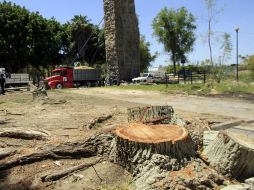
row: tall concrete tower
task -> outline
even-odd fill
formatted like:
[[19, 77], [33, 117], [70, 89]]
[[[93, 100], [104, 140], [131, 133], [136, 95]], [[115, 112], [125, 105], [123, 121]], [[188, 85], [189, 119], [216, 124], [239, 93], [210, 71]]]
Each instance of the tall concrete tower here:
[[138, 76], [140, 72], [140, 66], [139, 39], [140, 35], [139, 34], [138, 21], [135, 10], [135, 5], [134, 0], [104, 0], [105, 27], [106, 50], [107, 72], [107, 77], [106, 81], [108, 85], [117, 84], [122, 80], [129, 81], [134, 77]]

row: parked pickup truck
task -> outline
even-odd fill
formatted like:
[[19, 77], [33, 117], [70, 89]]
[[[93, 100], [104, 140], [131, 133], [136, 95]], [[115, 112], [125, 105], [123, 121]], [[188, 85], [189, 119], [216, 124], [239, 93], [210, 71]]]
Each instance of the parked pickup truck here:
[[133, 83], [140, 83], [145, 82], [143, 83], [148, 82], [153, 82], [153, 78], [154, 78], [152, 74], [150, 73], [143, 73], [140, 77], [134, 78], [132, 80]]

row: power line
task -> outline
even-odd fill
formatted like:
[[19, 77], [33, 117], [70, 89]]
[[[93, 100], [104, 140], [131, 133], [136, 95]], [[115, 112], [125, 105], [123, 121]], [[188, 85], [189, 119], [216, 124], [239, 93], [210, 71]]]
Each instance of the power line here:
[[[84, 44], [80, 49], [77, 54], [75, 58], [73, 59], [72, 64], [72, 66], [78, 57], [79, 59], [79, 56], [81, 52], [88, 43], [91, 38], [92, 38], [93, 34], [92, 32], [91, 34]], [[100, 26], [104, 19], [104, 16], [99, 23], [98, 26]]]

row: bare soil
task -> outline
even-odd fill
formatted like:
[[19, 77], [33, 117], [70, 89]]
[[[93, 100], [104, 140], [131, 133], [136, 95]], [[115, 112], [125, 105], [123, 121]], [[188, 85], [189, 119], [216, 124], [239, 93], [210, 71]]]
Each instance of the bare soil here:
[[[249, 120], [253, 119], [254, 111], [254, 107], [252, 102], [239, 99], [227, 98], [222, 97], [218, 98], [178, 95], [169, 95], [155, 92], [116, 90], [104, 88], [81, 89], [70, 89], [50, 91], [47, 93], [51, 99], [56, 101], [52, 101], [48, 103], [43, 103], [33, 100], [31, 92], [16, 92], [8, 93], [4, 96], [0, 96], [0, 128], [14, 128], [19, 127], [49, 132], [50, 136], [49, 140], [28, 140], [0, 137], [0, 148], [10, 147], [18, 151], [16, 154], [3, 160], [0, 160], [0, 164], [16, 157], [35, 152], [42, 147], [50, 147], [62, 143], [83, 140], [99, 131], [107, 130], [122, 126], [127, 124], [127, 108], [145, 105], [172, 105], [179, 116], [189, 121], [200, 120], [212, 123], [222, 122], [228, 120], [237, 118]], [[60, 162], [52, 160], [47, 160], [16, 167], [5, 171], [0, 171], [0, 189], [60, 189], [64, 190], [71, 189], [101, 189], [107, 185], [119, 185], [128, 183], [130, 177], [129, 173], [124, 170], [119, 166], [106, 161], [98, 164], [84, 171], [77, 172], [78, 175], [71, 175], [55, 182], [37, 183], [35, 178], [43, 173], [56, 171], [90, 161], [96, 158], [89, 158], [57, 160]], [[87, 124], [92, 120], [106, 114], [111, 114], [114, 116], [102, 123], [97, 124], [92, 130], [87, 129]]]

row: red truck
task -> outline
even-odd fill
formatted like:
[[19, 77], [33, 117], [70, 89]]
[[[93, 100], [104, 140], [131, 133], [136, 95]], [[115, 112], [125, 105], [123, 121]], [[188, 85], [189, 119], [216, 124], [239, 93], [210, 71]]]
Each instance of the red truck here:
[[100, 75], [100, 71], [101, 70], [86, 66], [76, 67], [63, 66], [53, 70], [53, 74], [52, 76], [45, 79], [46, 84], [51, 88], [55, 88], [59, 89], [64, 88], [69, 88], [81, 86], [89, 86], [87, 87], [94, 86], [98, 86], [100, 83], [101, 79]]

